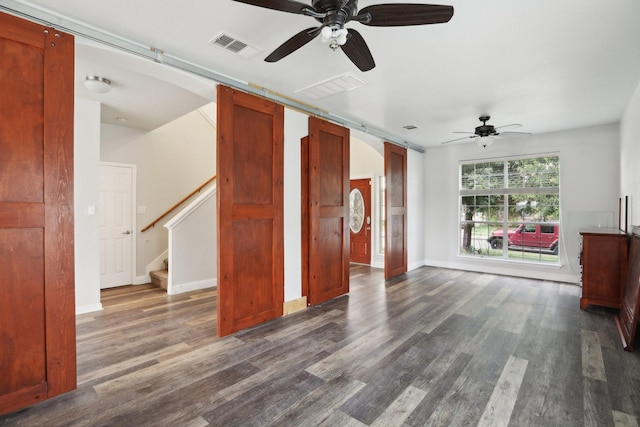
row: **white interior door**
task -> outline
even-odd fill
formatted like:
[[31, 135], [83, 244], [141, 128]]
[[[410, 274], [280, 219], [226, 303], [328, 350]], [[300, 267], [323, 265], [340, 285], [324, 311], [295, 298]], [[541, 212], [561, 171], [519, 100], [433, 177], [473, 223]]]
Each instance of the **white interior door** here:
[[133, 167], [127, 166], [119, 166], [100, 164], [100, 195], [99, 202], [100, 246], [100, 264], [101, 288], [107, 288], [131, 284], [133, 283], [132, 250], [135, 230], [133, 230], [132, 223]]

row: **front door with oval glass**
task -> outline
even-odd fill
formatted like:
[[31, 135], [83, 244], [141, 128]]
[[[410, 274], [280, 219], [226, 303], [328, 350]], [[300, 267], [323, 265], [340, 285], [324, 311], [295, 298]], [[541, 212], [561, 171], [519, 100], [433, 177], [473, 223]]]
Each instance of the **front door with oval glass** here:
[[349, 201], [350, 207], [350, 261], [354, 263], [371, 264], [371, 179], [358, 179], [351, 180]]

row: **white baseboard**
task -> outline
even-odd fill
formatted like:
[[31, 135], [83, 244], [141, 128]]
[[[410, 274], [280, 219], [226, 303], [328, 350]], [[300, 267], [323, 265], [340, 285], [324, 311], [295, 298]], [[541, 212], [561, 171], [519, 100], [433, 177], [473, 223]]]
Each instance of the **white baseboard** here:
[[212, 278], [214, 279], [209, 279], [181, 284], [175, 285], [172, 284], [167, 290], [167, 294], [174, 295], [197, 290], [216, 287], [217, 285], [217, 278]]
[[102, 304], [91, 304], [93, 305], [88, 305], [77, 307], [76, 308], [76, 315], [84, 314], [103, 310], [103, 308]]
[[148, 273], [145, 275], [135, 277], [134, 282], [133, 284], [136, 285], [147, 284], [151, 282], [151, 279]]
[[408, 271], [412, 271], [413, 270], [421, 267], [425, 265], [425, 261], [424, 260], [420, 260], [422, 261], [415, 262], [408, 265]]

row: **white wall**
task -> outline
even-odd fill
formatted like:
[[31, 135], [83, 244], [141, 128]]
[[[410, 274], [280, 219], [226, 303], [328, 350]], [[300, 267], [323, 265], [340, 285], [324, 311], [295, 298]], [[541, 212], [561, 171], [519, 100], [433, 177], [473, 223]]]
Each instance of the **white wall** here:
[[355, 179], [367, 177], [378, 176], [384, 176], [384, 157], [374, 148], [366, 142], [357, 137], [352, 134], [350, 138], [350, 173], [351, 179]]
[[168, 222], [165, 227], [169, 229], [169, 244], [168, 248], [169, 262], [169, 273], [167, 293], [171, 295], [217, 286], [217, 218], [215, 190], [215, 186], [204, 191]]
[[407, 245], [408, 270], [412, 270], [420, 267], [424, 265], [425, 253], [424, 237], [425, 231], [425, 198], [424, 200], [425, 186], [424, 173], [425, 165], [424, 154], [408, 149], [407, 154], [407, 227], [408, 231], [407, 236]]
[[[577, 282], [579, 275], [577, 259], [579, 238], [578, 229], [584, 226], [617, 226], [617, 215], [620, 171], [619, 156], [620, 149], [618, 124], [536, 135], [524, 138], [498, 140], [491, 146], [484, 149], [470, 143], [426, 150], [424, 178], [425, 186], [424, 218], [425, 230], [424, 236], [425, 264], [459, 269], [570, 282]], [[458, 168], [461, 161], [547, 153], [553, 153], [560, 155], [561, 191], [560, 195], [561, 227], [560, 266], [508, 262], [501, 260], [475, 258], [459, 256]]]
[[300, 298], [302, 294], [302, 270], [301, 265], [302, 261], [301, 254], [302, 245], [301, 226], [302, 222], [301, 215], [301, 138], [308, 135], [308, 116], [285, 107], [284, 128], [284, 254], [284, 302]]
[[97, 215], [88, 215], [88, 207], [93, 206], [97, 212], [99, 201], [100, 128], [100, 103], [76, 98], [74, 116], [74, 221], [75, 283], [76, 313], [79, 314], [103, 309], [100, 300], [99, 224]]
[[634, 92], [621, 120], [620, 131], [621, 146], [620, 149], [620, 188], [621, 186], [620, 197], [629, 196], [628, 216], [629, 232], [631, 232], [631, 225], [640, 225], [640, 167], [638, 167], [638, 161], [640, 158], [640, 83]]
[[163, 226], [172, 216], [167, 217], [152, 229], [141, 234], [140, 230], [215, 174], [215, 128], [197, 110], [151, 132], [147, 132], [106, 124], [102, 125], [100, 160], [111, 162], [137, 164], [137, 206], [146, 208], [146, 213], [137, 214], [137, 248], [136, 283], [143, 283], [147, 281], [145, 267], [168, 248], [168, 232]]

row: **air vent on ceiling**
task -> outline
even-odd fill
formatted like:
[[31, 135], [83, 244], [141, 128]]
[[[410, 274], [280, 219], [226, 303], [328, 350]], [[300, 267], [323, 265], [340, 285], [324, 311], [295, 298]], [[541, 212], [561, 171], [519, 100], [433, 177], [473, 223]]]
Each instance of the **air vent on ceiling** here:
[[210, 40], [209, 43], [210, 44], [220, 47], [230, 52], [240, 55], [246, 59], [250, 59], [263, 50], [253, 46], [252, 46], [247, 43], [242, 41], [235, 37], [223, 32], [221, 32]]
[[300, 93], [314, 100], [327, 97], [335, 94], [352, 90], [363, 86], [368, 83], [350, 72], [348, 72], [343, 74], [295, 91], [295, 93]]

